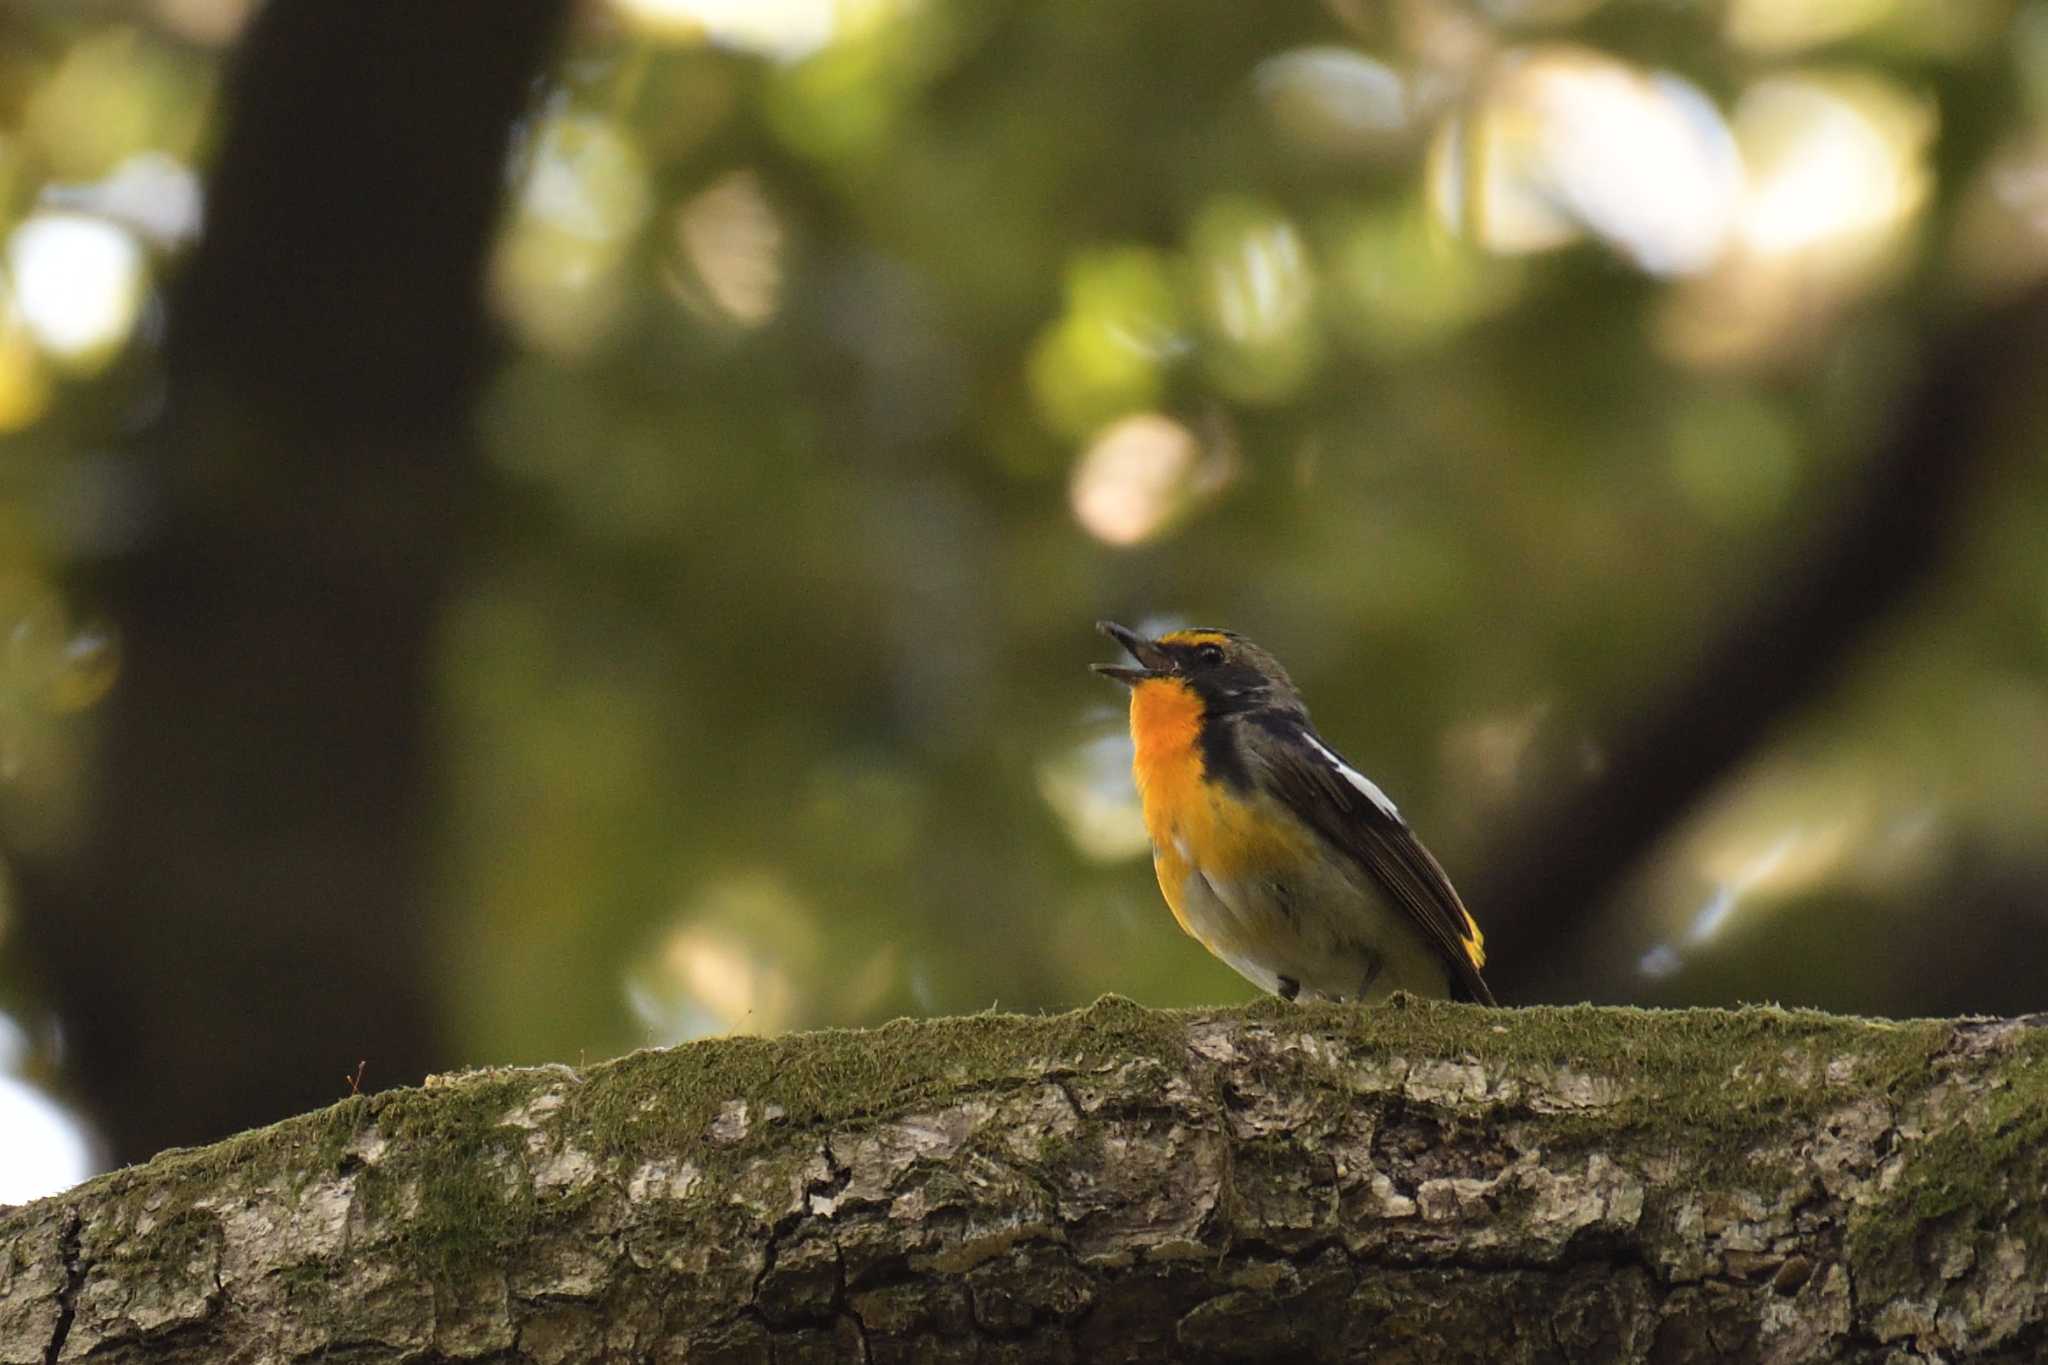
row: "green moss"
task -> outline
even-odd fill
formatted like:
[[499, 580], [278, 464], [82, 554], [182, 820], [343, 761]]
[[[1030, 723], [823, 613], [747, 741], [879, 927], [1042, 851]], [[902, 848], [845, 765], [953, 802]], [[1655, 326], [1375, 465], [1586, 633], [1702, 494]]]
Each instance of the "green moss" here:
[[743, 1159], [771, 1138], [775, 1127], [838, 1126], [900, 1113], [965, 1088], [1007, 1081], [1037, 1082], [1043, 1065], [1081, 1069], [1142, 1056], [1177, 1065], [1185, 1053], [1187, 1015], [1148, 1010], [1112, 995], [1086, 1010], [1051, 1016], [980, 1015], [919, 1021], [899, 1020], [872, 1030], [830, 1030], [774, 1039], [732, 1038], [638, 1053], [594, 1069], [568, 1098], [570, 1118], [603, 1155], [673, 1147], [702, 1137], [726, 1102], [740, 1097], [750, 1106], [747, 1135], [719, 1149], [692, 1154], [710, 1163]]
[[186, 1209], [158, 1223], [150, 1234], [137, 1240], [142, 1244], [133, 1248], [162, 1269], [163, 1274], [186, 1278], [202, 1265], [210, 1272], [210, 1262], [220, 1246], [222, 1237], [218, 1221], [193, 1209]]
[[322, 1298], [331, 1295], [336, 1285], [345, 1283], [348, 1267], [339, 1257], [317, 1256], [279, 1268], [275, 1273], [288, 1301], [309, 1297]]
[[529, 1073], [497, 1072], [436, 1089], [396, 1091], [377, 1098], [376, 1124], [391, 1144], [384, 1159], [364, 1170], [360, 1190], [366, 1214], [373, 1219], [389, 1212], [392, 1201], [413, 1196], [417, 1201], [401, 1232], [401, 1251], [432, 1277], [445, 1280], [502, 1257], [502, 1247], [526, 1238], [534, 1223], [534, 1191], [522, 1164], [526, 1131], [504, 1121], [535, 1094], [534, 1078]]
[[2031, 1247], [2041, 1247], [2047, 1218], [2038, 1193], [2048, 1181], [2048, 1037], [2035, 1028], [2016, 1033], [2011, 1050], [1997, 1058], [1999, 1081], [1979, 1095], [1966, 1110], [1910, 1148], [1898, 1179], [1874, 1199], [1854, 1209], [1847, 1248], [1862, 1293], [1889, 1294], [1921, 1281], [1914, 1264], [1926, 1232], [1953, 1222], [1966, 1238], [1984, 1230], [2014, 1235]]
[[1041, 1173], [1066, 1167], [1071, 1164], [1081, 1151], [1081, 1143], [1077, 1132], [1046, 1130], [1039, 1135], [1035, 1161]]
[[316, 1149], [314, 1164], [307, 1167], [307, 1176], [339, 1172], [348, 1147], [372, 1120], [372, 1098], [356, 1094], [310, 1116], [319, 1120], [317, 1133], [314, 1138]]

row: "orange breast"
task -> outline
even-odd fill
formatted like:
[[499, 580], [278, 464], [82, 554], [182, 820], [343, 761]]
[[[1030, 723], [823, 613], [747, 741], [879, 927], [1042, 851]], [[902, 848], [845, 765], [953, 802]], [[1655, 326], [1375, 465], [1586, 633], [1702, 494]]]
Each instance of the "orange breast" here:
[[1160, 822], [1201, 799], [1203, 768], [1200, 749], [1203, 702], [1185, 682], [1171, 678], [1142, 681], [1133, 689], [1131, 700], [1131, 731], [1134, 744], [1134, 777], [1144, 803], [1147, 822], [1156, 845], [1163, 842]]
[[1134, 750], [1133, 775], [1141, 797], [1144, 817], [1155, 854], [1155, 867], [1162, 893], [1183, 930], [1199, 938], [1188, 921], [1181, 896], [1191, 867], [1177, 849], [1188, 846], [1181, 831], [1199, 808], [1205, 806], [1199, 741], [1203, 703], [1187, 684], [1175, 679], [1154, 679], [1138, 683], [1132, 691], [1130, 719]]
[[1162, 891], [1183, 929], [1207, 944], [1210, 937], [1188, 922], [1181, 891], [1190, 872], [1198, 868], [1213, 880], [1232, 880], [1305, 855], [1305, 832], [1290, 818], [1279, 818], [1266, 801], [1246, 801], [1205, 777], [1201, 748], [1203, 702], [1189, 687], [1178, 679], [1154, 679], [1139, 683], [1132, 693], [1131, 726], [1135, 752], [1133, 768]]

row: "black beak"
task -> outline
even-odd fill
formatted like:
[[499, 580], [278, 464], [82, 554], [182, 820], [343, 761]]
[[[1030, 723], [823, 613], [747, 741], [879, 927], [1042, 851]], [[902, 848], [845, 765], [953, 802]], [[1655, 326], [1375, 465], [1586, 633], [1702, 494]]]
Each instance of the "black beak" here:
[[1093, 671], [1129, 686], [1148, 679], [1167, 675], [1172, 672], [1172, 661], [1156, 643], [1145, 639], [1133, 631], [1114, 622], [1102, 621], [1097, 623], [1098, 631], [1113, 640], [1126, 650], [1142, 666], [1137, 668], [1107, 664], [1091, 664]]

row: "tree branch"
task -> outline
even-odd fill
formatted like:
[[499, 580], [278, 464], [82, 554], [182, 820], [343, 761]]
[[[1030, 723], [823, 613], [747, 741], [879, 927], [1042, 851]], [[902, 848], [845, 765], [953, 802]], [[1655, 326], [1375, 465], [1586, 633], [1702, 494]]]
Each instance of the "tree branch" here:
[[1542, 982], [1563, 979], [1555, 964], [1575, 943], [1574, 931], [1700, 797], [1789, 714], [1834, 682], [1872, 628], [1898, 609], [1944, 564], [1964, 504], [1998, 456], [2015, 448], [2024, 399], [2037, 387], [2048, 331], [2048, 291], [2038, 290], [1928, 341], [1928, 364], [1891, 424], [1887, 439], [1842, 494], [1842, 502], [1790, 545], [1762, 591], [1726, 622], [1697, 660], [1606, 740], [1602, 775], [1561, 798], [1553, 792], [1505, 834], [1469, 890], [1492, 938], [1493, 984], [1505, 999], [1528, 999]]
[[2048, 1161], [2048, 1033], [2035, 1020], [1885, 1023], [1763, 1009], [1652, 1014], [1590, 1007], [1504, 1012], [1444, 1004], [1157, 1014], [1108, 998], [1087, 1012], [1047, 1018], [986, 1016], [645, 1052], [594, 1068], [482, 1071], [342, 1104], [207, 1148], [173, 1153], [0, 1217], [0, 1361], [595, 1360], [1358, 1360], [1392, 1349], [1414, 1360], [2030, 1360], [2048, 1338], [2048, 1220], [2038, 1200]]

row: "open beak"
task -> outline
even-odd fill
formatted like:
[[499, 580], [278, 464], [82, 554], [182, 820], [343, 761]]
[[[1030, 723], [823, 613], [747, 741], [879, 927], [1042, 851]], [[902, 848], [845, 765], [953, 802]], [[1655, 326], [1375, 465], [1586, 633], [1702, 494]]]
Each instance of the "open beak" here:
[[1132, 687], [1142, 681], [1167, 675], [1172, 672], [1171, 660], [1155, 642], [1145, 639], [1132, 630], [1111, 621], [1097, 622], [1097, 630], [1116, 642], [1136, 660], [1141, 667], [1106, 664], [1091, 664], [1093, 671]]

